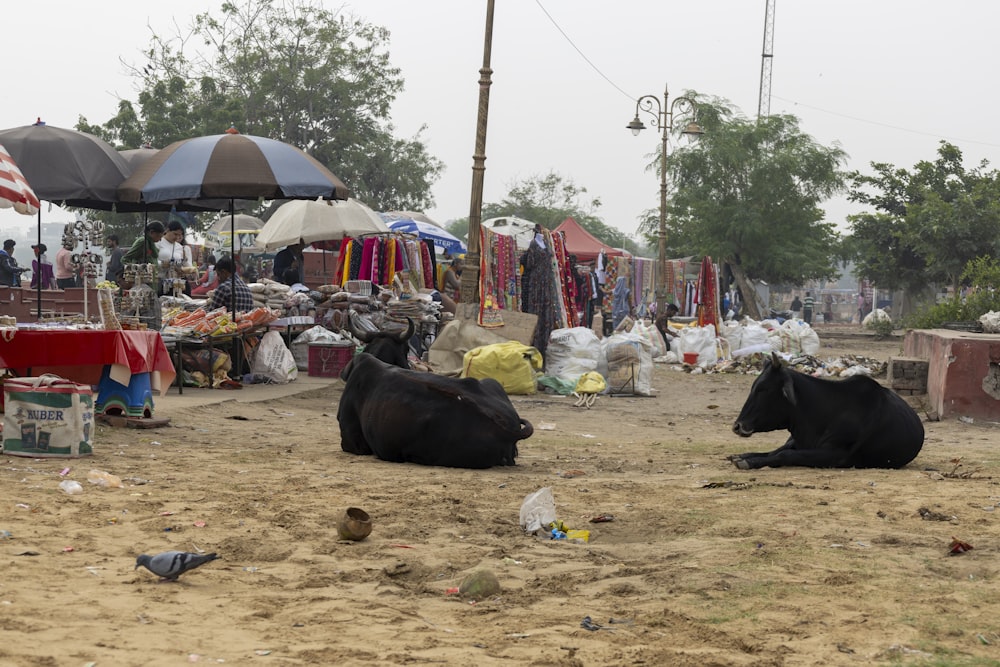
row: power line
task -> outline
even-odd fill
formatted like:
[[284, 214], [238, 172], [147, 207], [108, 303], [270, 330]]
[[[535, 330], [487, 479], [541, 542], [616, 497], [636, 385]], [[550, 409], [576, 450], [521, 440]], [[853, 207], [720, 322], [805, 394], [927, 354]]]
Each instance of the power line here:
[[572, 40], [542, 5], [540, 0], [535, 0], [537, 5], [559, 32], [593, 70], [613, 87], [624, 95], [629, 99], [635, 101], [636, 97], [630, 95], [620, 87], [601, 71]]
[[[769, 96], [788, 103], [835, 116], [863, 123], [918, 135], [947, 140], [953, 142], [957, 142], [997, 148], [1000, 148], [1000, 144], [971, 139], [947, 136], [925, 131], [902, 127], [879, 121], [872, 120], [814, 106], [772, 94]], [[557, 30], [592, 69], [609, 84], [630, 100], [637, 99], [625, 91], [600, 70], [574, 42], [549, 13], [539, 0], [534, 1]]]
[[945, 139], [949, 141], [974, 144], [992, 147], [1000, 147], [1000, 144], [956, 137], [951, 137], [935, 133], [902, 127], [883, 122], [858, 117], [847, 114], [818, 107], [781, 97], [777, 95], [773, 95], [774, 98], [799, 106], [831, 115], [848, 119], [859, 122], [923, 136], [931, 137], [941, 139]]

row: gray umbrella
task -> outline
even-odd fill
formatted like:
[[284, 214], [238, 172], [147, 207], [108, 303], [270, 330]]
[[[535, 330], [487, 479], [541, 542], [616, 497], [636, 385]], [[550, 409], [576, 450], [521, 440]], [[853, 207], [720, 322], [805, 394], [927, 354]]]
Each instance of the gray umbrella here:
[[[132, 171], [127, 163], [110, 144], [91, 134], [46, 125], [39, 119], [35, 124], [0, 131], [0, 142], [5, 146], [40, 199], [68, 206], [109, 210], [115, 208], [118, 187]], [[38, 315], [41, 319], [42, 302], [41, 284], [38, 280]], [[38, 213], [38, 243], [41, 244], [41, 209]]]
[[92, 134], [50, 126], [39, 120], [36, 124], [0, 131], [0, 142], [5, 146], [40, 199], [63, 205], [108, 210], [114, 209], [117, 198], [117, 188], [132, 172], [126, 161], [110, 144]]

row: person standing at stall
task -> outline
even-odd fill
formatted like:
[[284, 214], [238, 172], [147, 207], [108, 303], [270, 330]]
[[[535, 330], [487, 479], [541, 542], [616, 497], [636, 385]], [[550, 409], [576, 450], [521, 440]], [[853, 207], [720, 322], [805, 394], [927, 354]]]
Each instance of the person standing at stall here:
[[57, 287], [60, 289], [65, 289], [77, 286], [76, 281], [76, 268], [72, 261], [72, 252], [73, 246], [68, 243], [63, 243], [60, 248], [56, 253], [54, 271]]
[[235, 275], [235, 266], [233, 260], [229, 257], [224, 257], [216, 262], [215, 269], [219, 283], [213, 294], [209, 310], [224, 308], [228, 310], [233, 309], [233, 294], [235, 294], [235, 313], [252, 311], [255, 307], [252, 293], [249, 288], [239, 275]]
[[296, 243], [288, 246], [277, 253], [274, 259], [272, 269], [274, 280], [281, 282], [283, 281], [285, 272], [289, 268], [296, 268], [299, 278], [298, 282], [305, 283], [304, 259], [303, 254], [304, 243]]
[[444, 274], [444, 292], [457, 303], [461, 302], [461, 278], [463, 267], [463, 260], [460, 258], [454, 258]]
[[50, 263], [45, 255], [48, 247], [44, 244], [31, 245], [36, 257], [32, 262], [32, 269], [33, 273], [30, 285], [33, 288], [37, 288], [40, 279], [43, 289], [56, 289], [56, 281], [52, 264]]
[[0, 285], [7, 286], [20, 286], [21, 282], [20, 278], [21, 272], [25, 270], [19, 267], [13, 255], [16, 242], [11, 239], [6, 239], [3, 244], [3, 249], [0, 253]]
[[107, 245], [109, 253], [105, 279], [114, 282], [120, 282], [123, 269], [122, 257], [126, 251], [119, 246], [119, 236], [112, 234], [107, 237]]
[[[186, 278], [194, 273], [195, 269], [193, 265], [190, 247], [184, 244], [184, 227], [178, 220], [172, 220], [167, 224], [165, 233], [156, 244], [158, 254], [157, 257], [160, 267], [167, 278], [175, 280], [183, 280], [183, 292], [190, 297], [190, 288]], [[172, 294], [172, 287], [168, 281], [161, 281], [161, 294]]]

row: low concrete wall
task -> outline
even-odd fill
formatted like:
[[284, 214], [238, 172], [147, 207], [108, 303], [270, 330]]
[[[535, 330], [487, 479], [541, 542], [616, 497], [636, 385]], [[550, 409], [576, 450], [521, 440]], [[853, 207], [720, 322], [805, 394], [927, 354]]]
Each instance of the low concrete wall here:
[[907, 331], [904, 340], [904, 356], [928, 360], [927, 393], [931, 414], [939, 419], [963, 416], [992, 421], [1000, 421], [1000, 335], [980, 334], [940, 329]]

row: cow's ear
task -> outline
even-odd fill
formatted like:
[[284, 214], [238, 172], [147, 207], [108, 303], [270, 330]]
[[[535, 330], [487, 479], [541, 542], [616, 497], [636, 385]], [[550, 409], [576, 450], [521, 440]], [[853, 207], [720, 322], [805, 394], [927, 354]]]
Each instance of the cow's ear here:
[[771, 365], [777, 368], [781, 368], [783, 365], [783, 361], [779, 355], [774, 351], [772, 351], [771, 358]]
[[784, 377], [782, 388], [782, 393], [785, 398], [793, 407], [797, 405], [797, 399], [794, 387], [793, 378], [791, 373], [786, 372], [783, 373]]

